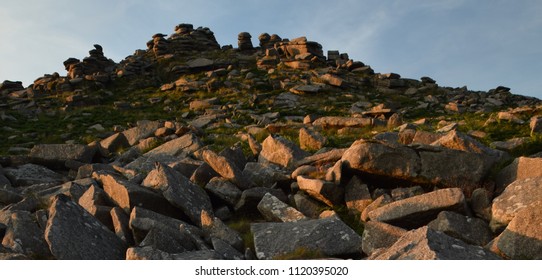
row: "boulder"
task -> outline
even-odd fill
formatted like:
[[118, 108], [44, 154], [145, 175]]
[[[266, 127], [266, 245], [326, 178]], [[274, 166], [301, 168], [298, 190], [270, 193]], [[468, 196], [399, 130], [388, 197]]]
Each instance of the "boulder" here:
[[421, 161], [417, 153], [412, 149], [402, 146], [396, 147], [392, 147], [384, 143], [361, 140], [355, 142], [344, 154], [341, 159], [344, 163], [346, 167], [368, 173], [378, 175], [386, 176], [401, 179], [412, 179], [418, 177], [421, 167]]
[[462, 241], [449, 236], [443, 233], [436, 231], [425, 226], [418, 229], [407, 232], [396, 242], [389, 248], [373, 255], [368, 259], [377, 260], [497, 260], [501, 258], [491, 252], [485, 250], [481, 247], [467, 244]]
[[243, 173], [243, 171], [231, 160], [223, 156], [217, 154], [210, 150], [204, 150], [202, 156], [206, 163], [216, 172], [221, 176], [231, 181], [235, 184], [242, 189], [246, 189], [250, 188], [253, 184]]
[[7, 188], [0, 187], [0, 204], [2, 204], [6, 205], [16, 203], [22, 200], [23, 200], [24, 197], [22, 196], [13, 189], [10, 187], [5, 187]]
[[538, 202], [518, 211], [506, 228], [496, 239], [492, 241], [489, 247], [494, 252], [501, 255], [506, 258], [523, 260], [526, 259], [542, 259], [542, 202]]
[[425, 192], [421, 186], [415, 186], [413, 187], [401, 187], [392, 189], [390, 193], [393, 200], [396, 201], [415, 196], [420, 195], [425, 193]]
[[215, 196], [219, 198], [226, 203], [231, 206], [235, 206], [241, 197], [242, 191], [236, 186], [228, 180], [224, 178], [218, 177], [214, 177], [205, 185], [204, 189]]
[[92, 160], [96, 151], [95, 147], [90, 147], [86, 145], [76, 144], [41, 144], [33, 146], [28, 156], [35, 162], [51, 168], [65, 168], [65, 161], [72, 160], [84, 163], [90, 163]]
[[3, 233], [2, 245], [16, 253], [20, 253], [35, 258], [48, 259], [53, 257], [44, 238], [44, 230], [40, 228], [38, 224], [35, 222], [34, 215], [26, 211], [13, 211], [9, 217], [9, 221], [4, 234]]
[[205, 211], [201, 211], [201, 221], [202, 229], [205, 235], [206, 236], [212, 239], [219, 239], [225, 242], [232, 247], [239, 251], [244, 250], [244, 246], [243, 241], [241, 237], [238, 232], [234, 230], [229, 227], [221, 220], [219, 218], [210, 216], [210, 214]]
[[101, 189], [95, 186], [91, 186], [78, 200], [79, 205], [110, 229], [113, 230], [113, 225], [110, 212], [111, 212], [112, 208], [105, 192]]
[[60, 184], [64, 180], [63, 176], [43, 166], [29, 163], [22, 165], [17, 168], [6, 168], [4, 169], [6, 177], [9, 179], [14, 186], [23, 187], [38, 184]]
[[534, 136], [542, 133], [542, 116], [535, 116], [531, 118], [530, 123], [531, 132], [531, 136]]
[[505, 190], [497, 197], [493, 200], [492, 209], [492, 218], [490, 223], [491, 227], [494, 231], [502, 230], [516, 215], [520, 210], [542, 201], [542, 177], [537, 177], [535, 178], [529, 178], [518, 180], [507, 186]]
[[263, 163], [273, 163], [288, 169], [293, 169], [298, 161], [309, 155], [293, 143], [284, 138], [280, 137], [281, 136], [274, 137], [271, 135], [266, 138], [262, 144], [262, 150], [258, 158], [258, 162]]
[[380, 249], [386, 249], [391, 246], [403, 235], [408, 232], [407, 230], [384, 223], [373, 221], [369, 221], [364, 224], [364, 230], [362, 236], [362, 250], [366, 255], [371, 256], [372, 254]]
[[148, 121], [138, 121], [137, 126], [129, 129], [122, 132], [122, 134], [125, 138], [130, 146], [137, 144], [140, 140], [152, 136], [156, 130], [162, 126], [162, 123], [157, 121]]
[[272, 259], [293, 252], [297, 249], [304, 249], [313, 251], [317, 251], [326, 256], [333, 256], [355, 254], [359, 254], [361, 247], [361, 237], [336, 216], [314, 220], [310, 220], [282, 223], [256, 223], [251, 225], [251, 230], [254, 235], [254, 243], [257, 259]]
[[129, 217], [121, 208], [117, 207], [113, 207], [110, 212], [112, 222], [114, 231], [117, 236], [126, 244], [130, 245], [134, 245], [134, 240], [131, 232], [129, 226]]
[[320, 126], [324, 128], [333, 128], [354, 127], [361, 127], [372, 126], [373, 122], [372, 118], [363, 118], [345, 117], [331, 116], [322, 117], [317, 119], [313, 122], [313, 126]]
[[466, 202], [462, 190], [458, 188], [448, 188], [439, 190], [389, 203], [372, 211], [368, 214], [370, 219], [374, 221], [379, 221], [406, 228], [414, 228], [422, 226], [435, 219], [440, 212], [445, 210], [461, 212], [465, 212]]
[[291, 176], [286, 175], [284, 171], [280, 169], [277, 165], [271, 164], [264, 164], [256, 162], [248, 162], [245, 166], [242, 174], [257, 186], [262, 187], [272, 187], [275, 183], [289, 181]]
[[257, 210], [257, 206], [266, 193], [270, 193], [276, 197], [280, 200], [284, 202], [288, 201], [287, 197], [281, 189], [277, 189], [262, 187], [256, 187], [243, 191], [242, 195], [238, 202], [234, 207], [236, 211], [246, 211], [251, 212]]
[[49, 210], [49, 217], [45, 231], [45, 238], [54, 257], [63, 260], [97, 260], [124, 259], [126, 247], [124, 242], [76, 203], [70, 200], [67, 196], [60, 195], [55, 198]]
[[181, 174], [169, 167], [160, 163], [156, 163], [156, 168], [149, 173], [142, 183], [142, 186], [162, 192], [163, 196], [174, 206], [182, 210], [184, 214], [188, 216], [196, 225], [200, 225], [201, 212], [206, 211], [212, 214], [212, 207], [210, 199], [206, 192], [200, 187], [194, 184]]
[[99, 142], [99, 145], [102, 149], [108, 151], [105, 153], [114, 153], [119, 152], [123, 149], [127, 149], [130, 145], [124, 134], [119, 132], [112, 135], [104, 139]]
[[317, 179], [313, 179], [302, 176], [298, 176], [297, 181], [300, 190], [304, 191], [312, 197], [322, 202], [331, 207], [340, 205], [344, 203], [344, 188], [336, 185], [333, 183]]
[[305, 128], [301, 128], [299, 132], [299, 140], [301, 149], [306, 150], [319, 150], [323, 148], [327, 141], [327, 139], [319, 133], [317, 131]]
[[323, 209], [325, 209], [325, 204], [319, 202], [302, 192], [299, 192], [294, 195], [295, 208], [304, 215], [309, 218], [314, 218], [312, 219], [318, 218]]
[[[168, 253], [172, 254], [185, 252], [189, 250], [194, 250], [195, 246], [192, 244], [190, 236], [186, 234], [182, 234], [179, 229], [173, 229], [166, 227], [156, 225], [150, 229], [143, 240], [139, 244], [138, 246], [143, 247], [151, 247], [162, 251]], [[138, 222], [133, 222], [136, 227]]]
[[166, 214], [175, 213], [176, 211], [168, 202], [164, 197], [159, 194], [124, 179], [119, 176], [103, 172], [94, 172], [93, 177], [101, 183], [105, 192], [115, 205], [119, 207], [125, 211], [125, 213], [130, 213], [131, 209], [136, 206], [144, 207], [157, 212]]
[[369, 220], [369, 213], [378, 208], [382, 206], [390, 203], [394, 201], [393, 200], [388, 194], [384, 193], [385, 194], [381, 195], [377, 198], [365, 208], [362, 212], [360, 217], [361, 221], [366, 222]]
[[495, 180], [496, 186], [496, 192], [501, 193], [507, 186], [515, 181], [524, 179], [529, 178], [542, 177], [542, 158], [518, 157], [510, 164], [501, 170], [497, 175]]
[[484, 246], [492, 240], [493, 235], [489, 227], [488, 223], [480, 219], [472, 217], [464, 216], [460, 214], [448, 211], [444, 211], [439, 214], [435, 220], [431, 221], [427, 226], [431, 229], [445, 233], [448, 235], [461, 240], [469, 244], [481, 246]]
[[283, 202], [271, 194], [270, 193], [266, 193], [259, 203], [257, 207], [259, 211], [266, 220], [272, 222], [293, 222], [302, 220], [306, 219], [305, 215], [304, 215], [296, 209]]

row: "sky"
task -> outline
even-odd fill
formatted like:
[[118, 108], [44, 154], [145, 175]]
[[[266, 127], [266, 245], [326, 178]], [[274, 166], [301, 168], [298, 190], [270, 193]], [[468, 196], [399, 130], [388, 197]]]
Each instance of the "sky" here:
[[440, 86], [457, 87], [486, 91], [501, 85], [510, 87], [513, 93], [542, 98], [542, 1], [536, 0], [346, 0], [217, 0], [213, 1], [157, 0], [95, 0], [91, 1], [55, 0], [3, 0], [0, 9], [0, 81], [7, 80], [22, 81], [26, 87], [37, 78], [55, 72], [67, 75], [62, 63], [69, 57], [84, 58], [96, 43], [102, 45], [106, 56], [118, 62], [138, 49], [144, 49], [154, 33], [172, 34], [176, 24], [185, 23], [211, 28], [219, 44], [237, 46], [237, 33], [251, 32], [253, 44], [258, 45], [258, 35], [265, 32], [291, 39], [302, 36], [323, 46], [324, 54], [329, 50], [338, 50], [342, 53], [348, 53], [351, 59], [364, 62], [380, 73], [395, 72], [406, 78], [432, 77]]

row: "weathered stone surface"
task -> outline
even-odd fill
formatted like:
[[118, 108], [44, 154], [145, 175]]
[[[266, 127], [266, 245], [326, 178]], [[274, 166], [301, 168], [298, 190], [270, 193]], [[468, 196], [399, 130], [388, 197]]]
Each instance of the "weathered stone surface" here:
[[228, 260], [244, 260], [245, 258], [244, 254], [241, 253], [230, 245], [222, 240], [223, 239], [216, 238], [212, 238], [211, 242], [214, 249], [217, 254], [221, 255], [222, 258]]
[[25, 164], [16, 168], [5, 168], [4, 171], [6, 176], [11, 182], [13, 186], [23, 187], [38, 184], [50, 183], [51, 184], [59, 184], [64, 180], [63, 176], [47, 168], [40, 165], [32, 164]]
[[137, 159], [125, 166], [126, 168], [149, 172], [154, 168], [154, 163], [158, 161], [164, 163], [166, 161], [174, 159], [179, 160], [193, 153], [203, 147], [203, 145], [197, 136], [191, 133], [190, 133], [169, 141], [157, 147], [137, 158]]
[[413, 187], [395, 188], [391, 190], [391, 196], [394, 201], [396, 201], [418, 195], [424, 194], [425, 192], [421, 186], [415, 186]]
[[161, 122], [155, 121], [138, 121], [137, 126], [129, 129], [122, 132], [123, 135], [126, 139], [129, 145], [132, 146], [138, 143], [142, 139], [146, 138], [153, 135], [156, 130], [162, 126]]
[[362, 182], [358, 176], [354, 176], [345, 187], [345, 200], [346, 206], [349, 211], [354, 214], [361, 214], [366, 207], [373, 202], [367, 185]]
[[414, 150], [406, 147], [392, 147], [380, 142], [371, 142], [362, 140], [356, 142], [346, 151], [341, 159], [345, 164], [349, 168], [373, 174], [392, 177], [400, 179], [410, 179], [418, 177], [421, 167], [421, 160]]
[[542, 201], [542, 177], [538, 177], [534, 178], [529, 178], [518, 180], [507, 186], [503, 193], [493, 200], [492, 211], [491, 228], [496, 231], [505, 227], [516, 215], [520, 210]]
[[250, 225], [254, 236], [256, 255], [258, 259], [272, 259], [279, 256], [293, 252], [299, 248], [304, 248], [310, 250], [316, 250], [327, 256], [332, 256], [354, 254], [360, 253], [361, 245], [361, 237], [338, 218], [335, 216], [327, 218], [285, 223], [258, 223]]
[[307, 218], [304, 215], [296, 209], [288, 205], [269, 193], [266, 193], [260, 202], [257, 207], [259, 211], [266, 220], [272, 222], [293, 222], [303, 220]]
[[[192, 239], [191, 243], [197, 248], [197, 243], [202, 241], [196, 239], [203, 234], [200, 229], [183, 221], [148, 210], [140, 207], [134, 207], [130, 214], [129, 223], [129, 227], [132, 231], [132, 235], [136, 244], [141, 243], [152, 228], [158, 227], [162, 229], [166, 228], [170, 231], [176, 234], [186, 234], [190, 235]], [[184, 230], [180, 231], [181, 227]]]
[[532, 136], [534, 136], [542, 133], [542, 116], [533, 116], [530, 121], [531, 135]]
[[301, 128], [299, 132], [299, 140], [301, 149], [306, 150], [317, 150], [322, 149], [325, 145], [327, 141], [327, 139], [319, 133], [317, 131], [305, 128]]
[[239, 233], [234, 230], [230, 228], [223, 222], [219, 218], [210, 216], [210, 214], [205, 211], [201, 211], [201, 225], [205, 235], [210, 238], [214, 238], [219, 239], [227, 243], [227, 244], [240, 251], [244, 249], [243, 241]]
[[134, 240], [131, 232], [129, 226], [129, 217], [121, 208], [117, 207], [113, 207], [110, 212], [113, 228], [115, 233], [125, 244], [132, 245], [134, 244]]
[[100, 222], [113, 231], [113, 225], [110, 212], [112, 208], [105, 192], [101, 189], [95, 186], [91, 186], [78, 200], [79, 205], [92, 215], [97, 218]]
[[286, 168], [291, 169], [295, 167], [296, 162], [306, 157], [308, 154], [302, 150], [297, 146], [293, 143], [281, 137], [274, 137], [270, 135], [266, 138], [262, 144], [262, 150], [258, 158], [258, 162], [263, 163], [273, 163]]
[[114, 153], [126, 148], [130, 146], [130, 145], [124, 134], [120, 133], [116, 133], [104, 139], [99, 142], [100, 147], [105, 150], [109, 153]]
[[512, 163], [501, 170], [497, 175], [495, 180], [496, 186], [496, 192], [501, 193], [507, 186], [515, 181], [524, 179], [529, 178], [542, 177], [542, 158], [519, 157], [515, 159]]
[[245, 177], [246, 177], [257, 186], [262, 187], [270, 187], [279, 182], [287, 181], [291, 178], [287, 174], [276, 165], [272, 164], [265, 164], [254, 162], [248, 162], [245, 166], [243, 173]]
[[344, 203], [344, 188], [336, 185], [333, 183], [317, 179], [313, 179], [302, 176], [298, 176], [297, 181], [299, 188], [314, 198], [322, 202], [331, 207]]
[[431, 229], [445, 233], [448, 235], [461, 240], [469, 244], [483, 246], [490, 242], [493, 236], [489, 227], [488, 223], [480, 219], [472, 217], [464, 216], [460, 214], [448, 211], [444, 211], [439, 214], [435, 220], [431, 221], [427, 226]]
[[391, 246], [402, 236], [407, 232], [407, 230], [384, 223], [373, 221], [369, 221], [364, 224], [364, 230], [362, 236], [362, 250], [366, 255], [370, 256], [375, 252], [380, 249], [386, 249]]
[[370, 118], [362, 118], [344, 117], [328, 116], [326, 117], [322, 117], [315, 120], [312, 124], [315, 126], [320, 126], [324, 128], [332, 128], [353, 127], [359, 127], [372, 126], [374, 121]]
[[13, 250], [13, 252], [22, 254], [36, 258], [52, 258], [52, 255], [44, 238], [44, 230], [40, 228], [34, 220], [33, 216], [30, 212], [22, 211], [13, 211], [10, 216], [4, 235], [3, 233], [2, 245]]
[[542, 202], [538, 202], [520, 210], [519, 210], [503, 232], [490, 244], [490, 249], [494, 252], [503, 256], [506, 258], [517, 259], [542, 259]]
[[203, 150], [203, 158], [207, 164], [212, 167], [215, 171], [223, 177], [231, 181], [235, 184], [242, 189], [247, 189], [251, 187], [253, 183], [244, 175], [242, 170], [232, 161], [223, 156], [218, 155], [210, 150]]
[[201, 211], [206, 211], [212, 214], [212, 207], [210, 199], [206, 192], [200, 187], [194, 184], [181, 174], [169, 167], [158, 162], [155, 169], [150, 172], [142, 183], [142, 186], [161, 191], [163, 195], [170, 203], [183, 211], [196, 225], [200, 224]]
[[281, 189], [275, 189], [263, 187], [256, 187], [243, 191], [241, 197], [235, 207], [235, 211], [256, 211], [257, 206], [266, 193], [270, 193], [284, 202], [288, 201], [287, 197]]
[[493, 197], [489, 191], [483, 188], [478, 188], [473, 191], [471, 195], [470, 201], [470, 205], [472, 210], [476, 216], [485, 220], [486, 221], [490, 221], [492, 215], [491, 210], [492, 212], [492, 201]]
[[45, 232], [45, 238], [54, 257], [61, 260], [124, 259], [126, 247], [124, 243], [112, 232], [103, 225], [95, 218], [89, 214], [81, 207], [67, 197], [59, 194], [49, 209], [49, 218]]
[[0, 204], [5, 204], [5, 205], [19, 202], [19, 201], [23, 200], [23, 196], [22, 196], [15, 191], [16, 190], [9, 187], [0, 187]]
[[196, 248], [191, 242], [191, 238], [186, 234], [182, 234], [179, 229], [175, 230], [167, 227], [155, 226], [149, 230], [144, 239], [139, 243], [139, 247], [145, 247], [149, 246], [153, 248], [157, 249], [170, 254], [186, 252], [188, 250]]
[[90, 163], [96, 151], [95, 148], [79, 144], [40, 144], [34, 146], [28, 155], [34, 160], [39, 163], [49, 167], [64, 167], [66, 160], [73, 160], [85, 163]]
[[99, 172], [95, 172], [93, 175], [94, 178], [102, 183], [104, 191], [113, 202], [127, 213], [130, 213], [131, 209], [136, 206], [144, 207], [151, 210], [161, 213], [174, 213], [174, 209], [169, 204], [167, 200], [162, 196], [154, 192], [124, 179], [117, 175]]
[[381, 260], [496, 260], [500, 259], [497, 255], [485, 250], [481, 247], [467, 244], [462, 241], [449, 236], [443, 233], [435, 231], [425, 226], [418, 229], [410, 231], [402, 236], [396, 243], [383, 252], [373, 255], [368, 259]]
[[389, 195], [385, 193], [386, 194], [381, 195], [378, 197], [362, 211], [361, 216], [361, 221], [366, 222], [369, 220], [369, 213], [378, 208], [389, 203], [393, 202], [393, 200]]
[[314, 219], [319, 217], [320, 214], [326, 205], [312, 198], [306, 194], [301, 192], [299, 192], [294, 195], [294, 200], [296, 209], [307, 217]]
[[370, 212], [369, 216], [371, 220], [379, 221], [406, 228], [415, 228], [423, 225], [436, 218], [440, 212], [446, 210], [464, 212], [466, 204], [463, 192], [458, 188], [451, 188], [447, 189], [443, 189], [393, 202], [385, 205]]
[[216, 177], [209, 181], [205, 186], [205, 190], [219, 198], [231, 206], [235, 206], [241, 197], [242, 191], [236, 186], [228, 180], [224, 178]]

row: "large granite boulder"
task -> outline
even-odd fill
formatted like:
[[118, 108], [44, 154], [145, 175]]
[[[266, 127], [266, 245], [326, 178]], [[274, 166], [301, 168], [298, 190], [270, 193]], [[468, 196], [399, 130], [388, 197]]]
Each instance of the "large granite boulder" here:
[[306, 157], [308, 154], [293, 143], [284, 138], [280, 137], [274, 137], [270, 135], [266, 138], [262, 144], [262, 150], [259, 156], [258, 162], [263, 163], [273, 163], [288, 169], [293, 169], [298, 161]]
[[63, 260], [102, 260], [124, 259], [125, 256], [126, 246], [123, 241], [75, 202], [71, 201], [67, 196], [60, 195], [55, 198], [49, 210], [49, 217], [45, 231], [45, 238], [54, 257]]
[[251, 225], [251, 230], [254, 235], [254, 241], [257, 259], [273, 259], [292, 252], [300, 248], [317, 251], [326, 256], [333, 256], [355, 254], [359, 254], [361, 249], [361, 237], [343, 222], [335, 216], [315, 220], [311, 220], [282, 223], [257, 223]]
[[500, 259], [497, 255], [478, 246], [468, 245], [462, 241], [449, 236], [441, 232], [435, 231], [426, 226], [409, 232], [405, 234], [395, 243], [387, 249], [371, 256], [369, 259], [378, 260], [496, 260]]

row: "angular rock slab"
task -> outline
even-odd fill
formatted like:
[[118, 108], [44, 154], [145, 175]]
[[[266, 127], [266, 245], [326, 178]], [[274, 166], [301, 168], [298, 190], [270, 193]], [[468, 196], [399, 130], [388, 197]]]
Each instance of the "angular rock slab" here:
[[469, 245], [460, 240], [456, 239], [445, 234], [431, 229], [426, 226], [406, 233], [399, 240], [386, 250], [368, 258], [375, 260], [496, 260], [500, 259], [497, 255], [478, 246]]
[[334, 256], [360, 253], [361, 247], [361, 237], [343, 222], [335, 216], [327, 218], [285, 223], [257, 223], [251, 225], [251, 230], [254, 235], [254, 241], [256, 253], [258, 259], [272, 259], [293, 252], [299, 248], [318, 251], [327, 256]]
[[520, 210], [540, 201], [542, 201], [542, 177], [530, 178], [516, 181], [509, 185], [504, 191], [504, 192], [493, 200], [492, 209], [492, 217], [490, 225], [493, 230], [498, 230], [504, 228], [515, 216]]
[[150, 172], [142, 183], [143, 186], [161, 191], [164, 197], [174, 206], [182, 210], [196, 225], [200, 225], [202, 211], [207, 211], [208, 213], [212, 213], [212, 205], [209, 197], [204, 189], [194, 184], [181, 174], [173, 169], [158, 162], [155, 169]]
[[45, 238], [53, 255], [58, 259], [65, 260], [105, 260], [124, 259], [126, 248], [124, 242], [80, 206], [63, 195], [58, 195], [54, 200], [49, 210], [49, 217], [45, 232]]
[[267, 221], [276, 222], [293, 222], [301, 220], [307, 219], [305, 215], [304, 215], [296, 209], [288, 205], [280, 200], [276, 197], [269, 193], [266, 193], [260, 202], [257, 207], [259, 211], [262, 215]]
[[495, 180], [497, 194], [501, 192], [510, 184], [516, 181], [525, 179], [529, 178], [542, 177], [542, 158], [536, 158], [520, 157], [515, 159], [512, 163], [501, 170], [497, 176]]
[[48, 183], [53, 184], [60, 184], [63, 180], [63, 176], [47, 168], [40, 165], [32, 164], [26, 164], [20, 166], [16, 169], [12, 168], [8, 168], [4, 169], [6, 177], [10, 180], [13, 185], [16, 186], [22, 187], [31, 185]]
[[515, 216], [505, 229], [490, 245], [490, 250], [507, 258], [516, 259], [542, 259], [542, 202], [538, 202], [517, 212]]
[[207, 164], [213, 168], [213, 170], [219, 174], [226, 179], [230, 180], [240, 188], [243, 189], [247, 189], [251, 187], [252, 183], [244, 175], [242, 171], [234, 162], [223, 156], [217, 154], [210, 150], [203, 150], [203, 158]]
[[51, 258], [52, 256], [43, 235], [43, 229], [39, 228], [38, 224], [34, 221], [33, 216], [30, 212], [22, 211], [14, 211], [11, 215], [5, 234], [2, 241], [2, 245], [13, 250], [14, 252], [23, 254], [37, 258]]
[[281, 137], [274, 137], [270, 135], [266, 138], [262, 144], [262, 150], [258, 158], [258, 162], [263, 163], [273, 163], [288, 169], [293, 169], [298, 161], [309, 155], [293, 143]]
[[379, 249], [386, 249], [391, 246], [403, 235], [408, 232], [407, 230], [384, 223], [372, 221], [369, 221], [364, 224], [364, 230], [362, 236], [362, 251], [369, 256], [376, 252]]
[[436, 219], [429, 223], [428, 227], [434, 230], [442, 232], [448, 235], [461, 240], [469, 244], [483, 246], [490, 242], [493, 237], [493, 235], [489, 227], [488, 223], [480, 219], [472, 217], [464, 216], [460, 214], [448, 211], [443, 211], [438, 215]]
[[35, 161], [48, 166], [57, 167], [64, 167], [65, 161], [69, 160], [73, 160], [85, 163], [90, 163], [96, 151], [97, 150], [86, 145], [76, 144], [40, 144], [34, 146], [30, 152], [29, 156]]
[[443, 189], [393, 202], [385, 205], [374, 210], [368, 214], [370, 219], [374, 221], [379, 221], [406, 228], [415, 228], [423, 225], [436, 218], [439, 213], [446, 210], [453, 211], [464, 212], [466, 204], [465, 198], [461, 189], [457, 188], [450, 188], [448, 189]]

